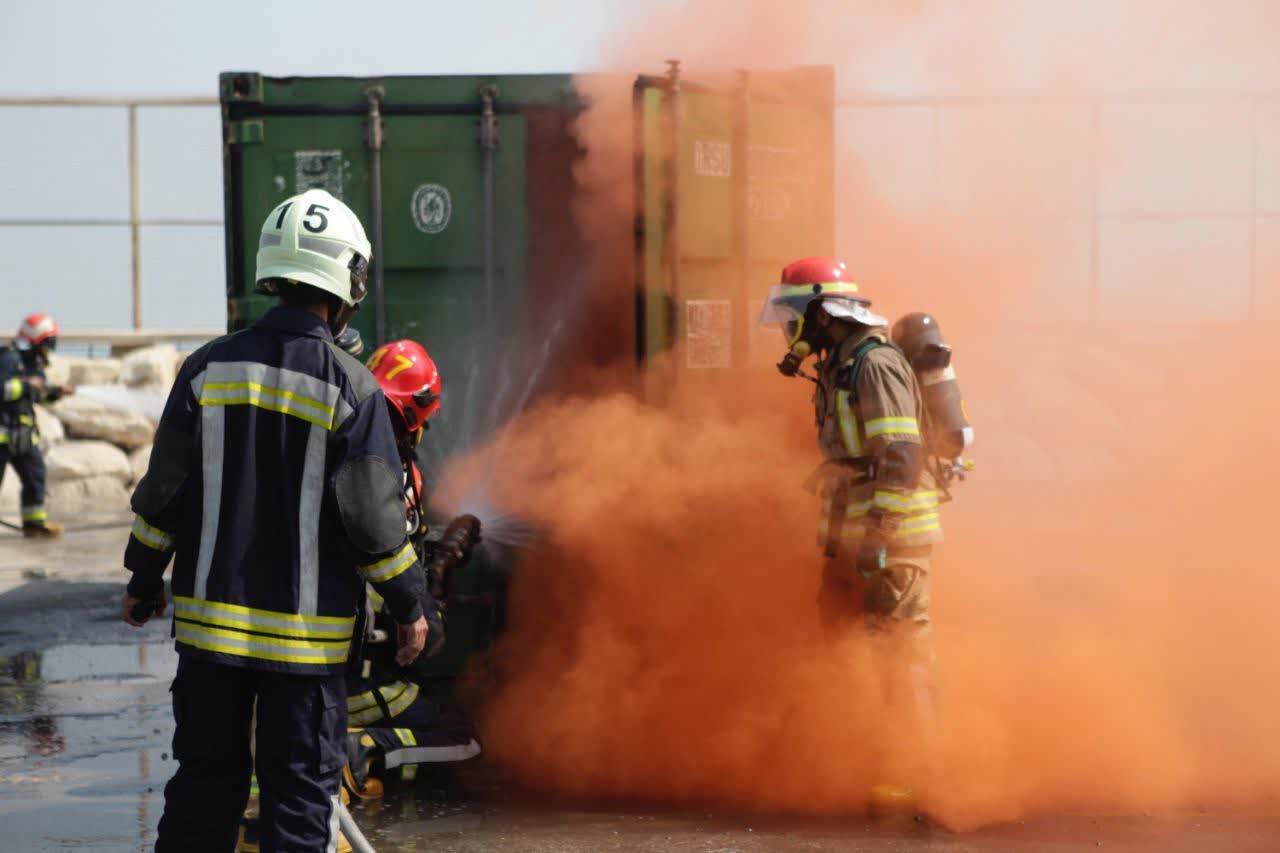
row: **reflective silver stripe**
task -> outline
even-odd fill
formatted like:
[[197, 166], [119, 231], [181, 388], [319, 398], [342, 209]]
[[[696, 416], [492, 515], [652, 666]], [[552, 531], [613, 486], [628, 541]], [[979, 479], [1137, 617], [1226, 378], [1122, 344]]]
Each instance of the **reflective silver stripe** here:
[[338, 241], [308, 236], [299, 236], [298, 241], [299, 248], [319, 253], [331, 258], [337, 259], [349, 248], [347, 244]]
[[176, 641], [199, 649], [235, 656], [292, 663], [321, 665], [345, 663], [350, 641], [342, 640], [325, 642], [292, 640], [251, 635], [237, 631], [197, 625], [175, 617], [174, 624]]
[[338, 405], [341, 393], [339, 387], [305, 373], [253, 362], [221, 362], [208, 365], [199, 393], [201, 405], [226, 405], [249, 404], [298, 417], [332, 430], [339, 421]]
[[259, 248], [271, 247], [280, 245], [282, 241], [282, 237], [280, 233], [270, 232], [263, 232], [260, 237]]
[[369, 582], [378, 583], [390, 581], [412, 566], [418, 557], [410, 544], [406, 544], [393, 555], [375, 563], [358, 567], [360, 571]]
[[384, 755], [385, 767], [390, 770], [405, 764], [413, 764], [455, 762], [469, 759], [481, 754], [481, 747], [475, 739], [471, 739], [466, 745], [460, 745], [427, 747], [422, 746], [400, 749], [387, 750]]
[[201, 408], [202, 474], [203, 487], [201, 532], [193, 590], [193, 599], [207, 599], [208, 580], [217, 539], [222, 492], [223, 461], [225, 438], [225, 409], [216, 406]]
[[323, 427], [314, 424], [310, 427], [302, 475], [299, 500], [299, 599], [298, 612], [303, 615], [313, 615], [317, 613], [319, 593], [319, 573], [318, 558], [319, 524], [324, 485], [327, 433]]
[[346, 401], [340, 397], [336, 406], [336, 413], [335, 428], [340, 426], [354, 413], [354, 409]]
[[158, 551], [167, 552], [174, 548], [175, 536], [149, 524], [140, 516], [136, 516], [132, 529], [133, 536], [144, 545]]
[[195, 599], [183, 596], [175, 596], [175, 615], [180, 618], [203, 622], [215, 627], [245, 632], [270, 633], [288, 637], [322, 641], [349, 640], [354, 631], [355, 617], [309, 616], [250, 608], [245, 606]]

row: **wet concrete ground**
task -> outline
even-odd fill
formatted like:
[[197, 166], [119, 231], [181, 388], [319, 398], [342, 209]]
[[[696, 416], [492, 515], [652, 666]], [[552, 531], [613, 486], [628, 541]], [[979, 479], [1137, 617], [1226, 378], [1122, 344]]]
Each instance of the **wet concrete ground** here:
[[[167, 689], [176, 663], [165, 619], [138, 631], [118, 622], [115, 607], [124, 579], [117, 563], [127, 528], [114, 519], [71, 531], [61, 542], [33, 544], [0, 530], [0, 815], [5, 851], [138, 851], [151, 849], [162, 804], [162, 786], [175, 768], [169, 754], [172, 725]], [[997, 851], [1244, 851], [1280, 851], [1280, 816], [1193, 815], [1171, 818], [1072, 815], [1040, 819], [963, 835], [930, 830], [912, 822], [876, 823], [861, 819], [774, 818], [645, 810], [579, 809], [542, 805], [488, 788], [484, 794], [446, 802], [423, 790], [355, 807], [356, 818], [379, 851], [685, 851], [703, 853], [755, 853], [759, 851], [944, 851], [948, 853], [993, 853]]]

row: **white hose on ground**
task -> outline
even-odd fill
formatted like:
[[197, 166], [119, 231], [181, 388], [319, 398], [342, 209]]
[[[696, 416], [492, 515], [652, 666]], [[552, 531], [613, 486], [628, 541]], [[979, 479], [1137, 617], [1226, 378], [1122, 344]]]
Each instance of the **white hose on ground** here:
[[347, 807], [340, 800], [337, 804], [337, 813], [339, 824], [339, 828], [351, 846], [354, 853], [377, 853], [356, 824]]

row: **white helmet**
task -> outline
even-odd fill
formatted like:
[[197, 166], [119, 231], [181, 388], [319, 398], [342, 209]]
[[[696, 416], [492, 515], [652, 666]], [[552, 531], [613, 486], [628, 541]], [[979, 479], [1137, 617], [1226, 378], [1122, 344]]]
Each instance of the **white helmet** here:
[[365, 279], [371, 255], [371, 246], [359, 219], [348, 206], [325, 190], [310, 189], [277, 205], [263, 223], [257, 256], [256, 283], [266, 292], [274, 292], [263, 286], [264, 280], [285, 279], [313, 286], [337, 296], [350, 306], [358, 304], [366, 294]]

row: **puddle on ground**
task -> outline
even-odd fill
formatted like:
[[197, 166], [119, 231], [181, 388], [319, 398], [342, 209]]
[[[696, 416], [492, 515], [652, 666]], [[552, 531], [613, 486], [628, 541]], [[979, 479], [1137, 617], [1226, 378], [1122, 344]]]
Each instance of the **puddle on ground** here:
[[93, 850], [110, 851], [149, 850], [154, 843], [154, 828], [162, 808], [162, 787], [174, 768], [169, 755], [172, 721], [167, 689], [177, 658], [168, 640], [138, 643], [66, 644], [0, 657], [0, 820], [5, 824], [6, 849], [29, 851]]
[[[163, 804], [162, 787], [176, 769], [170, 755], [172, 720], [168, 689], [177, 662], [165, 620], [138, 633], [113, 621], [109, 603], [81, 604], [43, 615], [40, 626], [31, 626], [25, 607], [0, 610], [0, 632], [5, 632], [7, 649], [38, 636], [52, 639], [46, 648], [0, 654], [0, 822], [4, 827], [5, 851], [143, 851], [152, 849]], [[518, 802], [479, 771], [460, 783], [420, 784], [353, 807], [355, 818], [378, 851], [450, 850], [455, 852], [635, 850], [685, 853], [763, 853], [767, 851], [946, 851], [950, 853], [1040, 850], [1064, 851], [1103, 846], [1133, 851], [1280, 850], [1280, 821], [1268, 816], [1198, 816], [1178, 819], [1053, 817], [961, 836], [912, 825], [877, 825], [856, 819], [734, 817], [639, 808], [635, 811], [583, 810], [544, 803]]]

